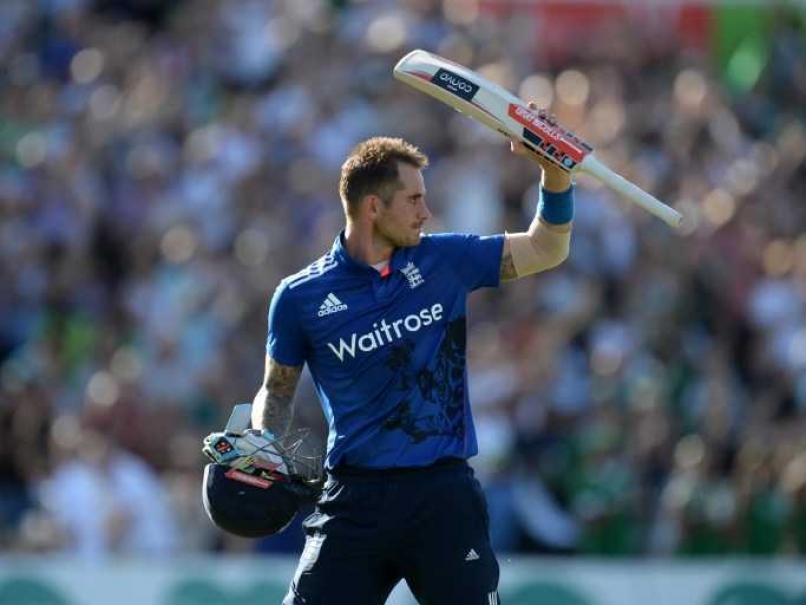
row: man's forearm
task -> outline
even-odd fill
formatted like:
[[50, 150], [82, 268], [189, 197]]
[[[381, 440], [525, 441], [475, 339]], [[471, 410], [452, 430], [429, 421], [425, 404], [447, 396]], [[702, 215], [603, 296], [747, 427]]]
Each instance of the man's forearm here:
[[290, 366], [280, 364], [267, 355], [264, 381], [262, 386], [255, 396], [253, 401], [251, 419], [253, 428], [262, 429], [267, 429], [277, 436], [285, 435], [290, 427], [293, 414], [293, 400], [296, 388], [302, 372], [302, 366]]
[[561, 225], [555, 225], [536, 217], [533, 221], [528, 231], [529, 237], [533, 248], [540, 254], [546, 258], [548, 263], [553, 263], [558, 264], [567, 258], [570, 248], [571, 222]]
[[252, 428], [265, 429], [278, 436], [286, 434], [290, 427], [293, 414], [293, 397], [280, 397], [270, 392], [264, 385], [254, 397], [252, 408]]
[[[572, 192], [570, 182], [564, 191], [551, 191], [545, 187], [546, 178], [541, 195], [541, 207], [527, 231], [508, 235], [504, 253], [502, 259], [501, 279], [505, 281], [529, 275], [555, 267], [561, 263], [568, 257], [570, 246], [571, 223], [572, 210], [567, 207], [572, 201]], [[544, 202], [550, 204], [558, 202], [543, 199], [551, 195], [561, 201], [566, 207], [559, 210], [556, 208], [545, 211], [541, 209]], [[564, 183], [558, 182], [554, 186], [559, 186]]]
[[527, 232], [512, 234], [507, 234], [510, 253], [507, 258], [511, 264], [507, 274], [502, 271], [502, 280], [516, 279], [556, 267], [566, 259], [569, 253], [571, 228], [570, 224], [558, 226], [550, 224], [536, 218]]

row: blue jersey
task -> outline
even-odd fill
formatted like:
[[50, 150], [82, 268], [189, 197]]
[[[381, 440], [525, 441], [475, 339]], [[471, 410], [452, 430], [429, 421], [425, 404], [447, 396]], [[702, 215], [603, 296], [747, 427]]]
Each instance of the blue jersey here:
[[339, 235], [330, 251], [304, 270], [283, 280], [273, 295], [269, 313], [268, 354], [281, 365], [308, 365], [329, 426], [327, 468], [343, 465], [365, 468], [424, 466], [444, 457], [471, 457], [478, 451], [468, 398], [466, 359], [466, 297], [475, 288], [498, 285], [504, 235], [486, 237], [452, 234], [423, 236], [418, 246], [395, 249], [386, 275], [349, 257]]

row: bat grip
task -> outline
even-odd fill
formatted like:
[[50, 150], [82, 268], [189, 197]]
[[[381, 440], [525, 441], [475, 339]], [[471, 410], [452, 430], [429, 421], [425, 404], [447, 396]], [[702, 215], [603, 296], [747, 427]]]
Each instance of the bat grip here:
[[598, 160], [593, 154], [589, 154], [579, 163], [578, 168], [596, 178], [612, 189], [659, 218], [672, 227], [676, 228], [680, 226], [682, 221], [682, 215], [678, 212], [617, 173]]

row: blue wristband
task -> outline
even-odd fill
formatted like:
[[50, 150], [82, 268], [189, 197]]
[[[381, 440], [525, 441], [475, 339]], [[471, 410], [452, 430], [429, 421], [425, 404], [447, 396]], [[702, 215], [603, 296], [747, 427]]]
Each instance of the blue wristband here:
[[545, 190], [541, 187], [539, 200], [537, 210], [539, 216], [549, 223], [558, 225], [567, 223], [573, 221], [574, 211], [574, 207], [573, 184], [569, 189], [563, 192], [553, 192]]

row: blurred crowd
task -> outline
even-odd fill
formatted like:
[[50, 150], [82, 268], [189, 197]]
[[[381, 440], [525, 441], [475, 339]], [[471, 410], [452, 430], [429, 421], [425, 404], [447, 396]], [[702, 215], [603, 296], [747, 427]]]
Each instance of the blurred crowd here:
[[[585, 177], [579, 177], [572, 255], [559, 269], [471, 297], [469, 349], [470, 386], [481, 451], [472, 461], [488, 493], [494, 543], [501, 552], [608, 555], [806, 554], [806, 34], [796, 15], [781, 11], [755, 79], [742, 89], [726, 82], [711, 55], [634, 24], [592, 31], [549, 60], [537, 50], [538, 15], [522, 3], [512, 10], [489, 10], [474, 0], [339, 1], [197, 0], [178, 1], [4, 0], [0, 5], [0, 492], [0, 552], [70, 552], [85, 557], [245, 551], [294, 551], [302, 542], [298, 530], [258, 543], [231, 539], [214, 530], [200, 507], [201, 437], [222, 427], [234, 402], [251, 400], [262, 378], [268, 301], [276, 284], [329, 248], [343, 221], [337, 190], [340, 161], [357, 141], [376, 134], [404, 136], [432, 158], [425, 177], [435, 217], [427, 229], [487, 234], [524, 229], [534, 214], [539, 168], [510, 154], [505, 140], [392, 79], [391, 67], [410, 48], [424, 47], [471, 66], [550, 111], [597, 148], [601, 160], [686, 214], [679, 233]], [[325, 424], [307, 376], [298, 393], [296, 422], [322, 440]]]

